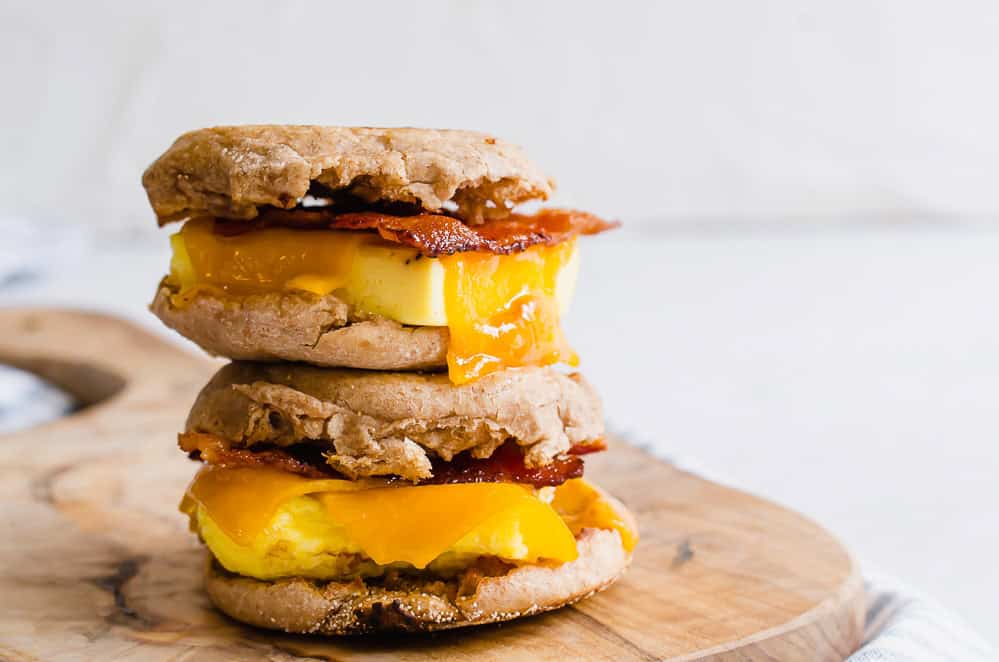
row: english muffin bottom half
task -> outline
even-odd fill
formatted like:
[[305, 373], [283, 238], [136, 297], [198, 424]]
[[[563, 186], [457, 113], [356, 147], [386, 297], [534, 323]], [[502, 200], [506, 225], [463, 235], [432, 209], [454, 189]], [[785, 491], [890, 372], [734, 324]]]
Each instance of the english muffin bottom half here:
[[207, 592], [216, 606], [236, 619], [263, 627], [301, 633], [348, 634], [387, 630], [434, 630], [506, 620], [560, 607], [608, 586], [626, 569], [638, 536], [634, 519], [623, 505], [583, 478], [583, 454], [604, 449], [600, 401], [582, 377], [544, 368], [505, 369], [464, 385], [451, 384], [446, 375], [326, 369], [300, 365], [233, 363], [221, 369], [198, 397], [179, 440], [182, 450], [203, 463], [180, 504], [208, 551]]

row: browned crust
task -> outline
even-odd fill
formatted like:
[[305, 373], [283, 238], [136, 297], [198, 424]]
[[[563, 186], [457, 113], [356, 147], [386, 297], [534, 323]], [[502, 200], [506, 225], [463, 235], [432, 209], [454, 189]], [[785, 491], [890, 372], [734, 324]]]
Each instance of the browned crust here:
[[145, 171], [142, 180], [150, 202], [161, 224], [201, 214], [234, 219], [253, 219], [261, 207], [293, 208], [315, 186], [333, 193], [344, 193], [369, 203], [399, 203], [434, 212], [452, 204], [463, 219], [474, 222], [491, 215], [506, 215], [513, 204], [549, 198], [555, 185], [515, 146], [485, 134], [469, 131], [423, 129], [269, 125], [249, 125], [207, 128], [185, 133]]
[[168, 326], [195, 343], [210, 354], [236, 360], [304, 362], [323, 367], [342, 367], [378, 370], [419, 370], [445, 367], [449, 335], [447, 327], [410, 327], [382, 318], [352, 320], [349, 306], [333, 295], [319, 296], [303, 292], [278, 292], [228, 299], [201, 293], [182, 309], [173, 305], [170, 298], [173, 290], [162, 284], [151, 305], [151, 311]]
[[559, 608], [585, 598], [608, 587], [625, 571], [632, 557], [625, 551], [617, 531], [584, 528], [577, 540], [579, 555], [576, 561], [555, 566], [539, 565], [517, 567], [500, 576], [483, 577], [473, 586], [450, 586], [436, 578], [413, 582], [401, 590], [360, 582], [320, 582], [300, 578], [272, 581], [263, 581], [228, 573], [215, 562], [210, 562], [206, 576], [206, 591], [215, 606], [234, 619], [259, 627], [302, 634], [345, 635], [392, 631], [434, 631], [510, 620]]

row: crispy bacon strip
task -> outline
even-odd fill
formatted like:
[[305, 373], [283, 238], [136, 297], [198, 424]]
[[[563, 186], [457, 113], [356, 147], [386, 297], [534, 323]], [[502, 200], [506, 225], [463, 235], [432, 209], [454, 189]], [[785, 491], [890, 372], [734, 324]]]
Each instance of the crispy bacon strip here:
[[458, 453], [449, 463], [434, 457], [432, 461], [433, 477], [420, 482], [420, 484], [476, 483], [485, 482], [511, 482], [532, 485], [536, 487], [557, 486], [572, 478], [580, 478], [583, 474], [583, 460], [577, 456], [556, 457], [550, 464], [538, 467], [528, 467], [524, 465], [522, 449], [514, 442], [508, 441], [494, 451], [490, 458], [480, 459], [473, 458], [468, 452]]
[[326, 463], [319, 452], [310, 453], [303, 448], [299, 448], [298, 457], [286, 448], [273, 447], [254, 450], [243, 448], [233, 448], [229, 442], [215, 435], [200, 433], [183, 433], [178, 435], [178, 446], [192, 458], [211, 464], [225, 467], [244, 466], [265, 466], [298, 474], [310, 478], [345, 478]]
[[590, 441], [582, 442], [575, 444], [569, 449], [568, 453], [572, 455], [583, 455], [598, 452], [602, 452], [607, 450], [607, 445], [605, 439], [600, 438]]
[[428, 213], [400, 216], [374, 211], [339, 213], [327, 208], [300, 208], [289, 210], [269, 208], [262, 211], [253, 223], [216, 220], [216, 232], [229, 236], [268, 226], [282, 226], [309, 229], [331, 229], [365, 231], [377, 231], [383, 239], [415, 248], [429, 258], [463, 252], [481, 252], [504, 254], [519, 252], [536, 245], [555, 245], [576, 236], [596, 234], [620, 226], [619, 222], [610, 222], [583, 211], [559, 209], [544, 209], [532, 215], [512, 214], [504, 218], [488, 220], [481, 225], [471, 226], [452, 216]]
[[[583, 476], [583, 460], [579, 457], [580, 451], [574, 446], [575, 454], [556, 458], [548, 465], [537, 467], [526, 467], [523, 460], [523, 451], [513, 442], [507, 442], [496, 450], [489, 458], [476, 459], [466, 452], [458, 454], [449, 462], [436, 457], [432, 461], [433, 477], [419, 482], [419, 485], [490, 482], [513, 482], [538, 487], [559, 485], [570, 479]], [[266, 466], [298, 474], [310, 478], [346, 478], [327, 464], [320, 449], [304, 444], [282, 447], [233, 448], [228, 441], [214, 435], [201, 433], [183, 433], [178, 436], [178, 445], [194, 459], [221, 466]], [[389, 477], [387, 483], [409, 482], [397, 477]]]

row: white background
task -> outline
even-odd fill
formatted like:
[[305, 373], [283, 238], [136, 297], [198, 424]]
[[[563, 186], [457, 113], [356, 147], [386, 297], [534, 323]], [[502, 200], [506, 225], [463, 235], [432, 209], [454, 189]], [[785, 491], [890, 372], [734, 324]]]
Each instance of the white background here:
[[5, 2], [0, 9], [0, 224], [25, 219], [17, 234], [0, 226], [0, 265], [36, 273], [0, 288], [0, 304], [45, 303], [108, 309], [160, 328], [143, 308], [167, 262], [165, 233], [157, 234], [139, 182], [141, 172], [182, 130], [220, 123], [292, 122], [477, 128], [523, 144], [560, 183], [559, 201], [623, 219], [627, 230], [586, 242], [581, 287], [567, 326], [587, 374], [604, 395], [611, 424], [671, 455], [695, 459], [707, 472], [806, 512], [838, 534], [868, 567], [885, 570], [937, 596], [995, 641], [999, 630], [997, 394], [999, 390], [999, 234], [991, 224], [999, 208], [999, 5], [992, 2], [828, 2], [698, 2], [145, 3]]
[[873, 213], [911, 218], [993, 215], [998, 209], [999, 91], [995, 82], [999, 52], [999, 8], [991, 1], [914, 2], [910, 0], [807, 2], [796, 0], [669, 2], [243, 2], [66, 2], [5, 0], [0, 9], [0, 68], [3, 84], [0, 201], [11, 210], [37, 217], [61, 218], [69, 207], [92, 223], [117, 227], [150, 219], [138, 181], [141, 171], [183, 130], [214, 124], [256, 122], [439, 126], [484, 129], [524, 145], [561, 182], [561, 201], [632, 221], [651, 219], [824, 217]]

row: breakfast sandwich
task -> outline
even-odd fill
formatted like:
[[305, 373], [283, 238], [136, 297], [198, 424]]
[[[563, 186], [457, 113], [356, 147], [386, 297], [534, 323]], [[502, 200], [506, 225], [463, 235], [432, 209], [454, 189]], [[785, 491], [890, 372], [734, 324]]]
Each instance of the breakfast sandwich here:
[[245, 623], [292, 632], [328, 634], [435, 630], [506, 620], [561, 607], [607, 587], [626, 569], [638, 537], [634, 519], [623, 505], [584, 478], [584, 454], [605, 450], [601, 400], [582, 376], [559, 368], [579, 363], [559, 325], [574, 291], [579, 262], [577, 239], [615, 226], [585, 212], [555, 209], [523, 213], [516, 206], [549, 198], [554, 185], [515, 147], [485, 134], [463, 131], [292, 126], [243, 126], [199, 130], [183, 135], [146, 172], [142, 181], [160, 223], [182, 223], [171, 239], [172, 261], [150, 307], [160, 319], [210, 353], [231, 359], [199, 393], [179, 440], [180, 449], [202, 464], [180, 505], [208, 550], [206, 592], [220, 610]]

